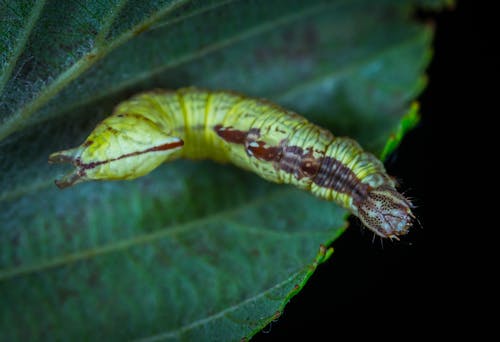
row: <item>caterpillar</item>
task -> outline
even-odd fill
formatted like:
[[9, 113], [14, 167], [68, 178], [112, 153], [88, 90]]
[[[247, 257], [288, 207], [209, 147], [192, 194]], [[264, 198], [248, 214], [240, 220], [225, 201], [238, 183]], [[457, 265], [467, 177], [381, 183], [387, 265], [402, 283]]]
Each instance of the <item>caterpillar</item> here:
[[316, 196], [336, 203], [349, 210], [362, 221], [365, 226], [381, 237], [392, 239], [407, 233], [414, 219], [411, 202], [396, 190], [396, 183], [386, 172], [382, 162], [373, 155], [362, 150], [358, 143], [348, 137], [337, 137], [325, 129], [311, 123], [302, 116], [262, 99], [251, 98], [229, 91], [209, 91], [191, 87], [175, 91], [155, 90], [138, 94], [116, 106], [112, 115], [99, 123], [84, 142], [78, 147], [53, 153], [49, 157], [50, 163], [72, 163], [76, 169], [54, 183], [61, 189], [84, 181], [93, 180], [120, 180], [133, 179], [147, 174], [164, 162], [180, 158], [200, 159], [209, 158], [222, 163], [230, 162], [244, 169], [252, 171], [271, 182], [291, 184], [310, 192]]

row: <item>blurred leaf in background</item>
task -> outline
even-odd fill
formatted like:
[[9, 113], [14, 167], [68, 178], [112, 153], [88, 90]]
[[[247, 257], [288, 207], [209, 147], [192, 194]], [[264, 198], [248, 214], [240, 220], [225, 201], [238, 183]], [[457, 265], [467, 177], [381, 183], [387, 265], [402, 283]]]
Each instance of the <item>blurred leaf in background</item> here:
[[280, 315], [289, 299], [301, 289], [318, 264], [330, 256], [331, 250], [319, 246], [328, 246], [346, 229], [346, 211], [288, 186], [272, 184], [242, 170], [209, 162], [180, 161], [165, 165], [146, 177], [130, 182], [88, 183], [61, 192], [52, 183], [66, 168], [46, 164], [49, 153], [79, 144], [98, 121], [110, 113], [114, 105], [139, 91], [157, 87], [173, 89], [192, 85], [213, 89], [229, 89], [271, 100], [300, 113], [338, 135], [351, 135], [374, 153], [387, 155], [416, 120], [415, 108], [410, 110], [410, 104], [425, 86], [424, 71], [431, 57], [432, 27], [411, 19], [416, 7], [439, 9], [451, 3], [445, 0], [370, 1], [366, 0], [305, 1], [253, 0], [87, 1], [0, 1], [0, 340], [48, 339], [77, 340], [179, 339], [237, 340], [250, 337]]

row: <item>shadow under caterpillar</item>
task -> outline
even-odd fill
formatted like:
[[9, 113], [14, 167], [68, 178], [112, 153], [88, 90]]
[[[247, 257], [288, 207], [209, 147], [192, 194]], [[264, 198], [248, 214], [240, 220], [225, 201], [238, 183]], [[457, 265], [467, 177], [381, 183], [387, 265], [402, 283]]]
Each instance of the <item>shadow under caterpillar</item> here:
[[67, 162], [75, 165], [75, 170], [56, 182], [57, 187], [65, 188], [86, 180], [118, 180], [133, 179], [145, 175], [164, 162], [179, 158], [200, 159], [208, 158], [220, 162], [230, 162], [240, 167], [254, 172], [266, 180], [278, 183], [292, 184], [321, 198], [332, 201], [348, 209], [362, 221], [364, 225], [381, 237], [396, 238], [407, 233], [414, 219], [411, 202], [397, 191], [395, 182], [386, 172], [382, 162], [373, 155], [362, 150], [358, 143], [349, 138], [335, 136], [327, 130], [313, 124], [297, 114], [264, 100], [251, 98], [229, 91], [210, 91], [194, 88], [185, 88], [175, 91], [157, 90], [139, 94], [119, 104], [111, 116], [100, 122], [81, 146], [49, 155], [49, 163]]

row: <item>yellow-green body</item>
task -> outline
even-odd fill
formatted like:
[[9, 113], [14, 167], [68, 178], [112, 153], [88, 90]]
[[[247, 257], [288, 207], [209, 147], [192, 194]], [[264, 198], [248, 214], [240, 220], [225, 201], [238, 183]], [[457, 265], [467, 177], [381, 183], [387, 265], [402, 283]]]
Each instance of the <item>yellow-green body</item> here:
[[[373, 189], [395, 189], [394, 181], [386, 173], [382, 163], [372, 155], [366, 152], [352, 139], [335, 137], [328, 131], [311, 123], [301, 116], [264, 100], [249, 98], [239, 94], [223, 91], [209, 91], [192, 88], [186, 88], [176, 91], [158, 90], [139, 94], [117, 106], [111, 116], [99, 124], [80, 147], [56, 153], [50, 157], [50, 161], [71, 161], [78, 169], [58, 183], [62, 188], [85, 180], [98, 179], [105, 180], [132, 179], [146, 174], [164, 162], [178, 158], [201, 159], [209, 158], [219, 162], [230, 162], [240, 167], [254, 172], [269, 181], [294, 185], [324, 199], [334, 201], [358, 215], [359, 208], [365, 201], [365, 196]], [[399, 230], [404, 230], [407, 225], [406, 220]], [[403, 201], [398, 196], [398, 203]]]

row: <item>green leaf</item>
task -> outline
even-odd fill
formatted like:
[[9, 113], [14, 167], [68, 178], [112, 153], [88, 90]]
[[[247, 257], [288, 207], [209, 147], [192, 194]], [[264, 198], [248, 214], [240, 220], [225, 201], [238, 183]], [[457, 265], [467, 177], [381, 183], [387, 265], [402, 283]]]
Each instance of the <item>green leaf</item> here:
[[416, 117], [416, 109], [399, 124], [411, 103], [426, 85], [423, 72], [430, 59], [432, 28], [411, 19], [412, 11], [418, 4], [439, 8], [448, 1], [371, 1], [185, 0], [129, 2], [128, 1], [6, 1], [0, 2], [0, 291], [0, 330], [5, 340], [127, 340], [131, 339], [232, 340], [250, 337], [280, 315], [289, 299], [300, 291], [318, 264], [327, 259], [333, 250], [327, 248], [346, 228], [346, 211], [288, 186], [272, 184], [231, 166], [205, 162], [180, 161], [163, 166], [150, 175], [135, 181], [82, 184], [60, 192], [52, 181], [66, 169], [46, 164], [49, 153], [79, 144], [98, 121], [110, 113], [112, 107], [135, 92], [155, 87], [170, 88], [193, 85], [215, 89], [231, 89], [253, 96], [266, 97], [300, 113], [340, 135], [350, 135], [359, 140], [367, 149], [385, 156], [393, 150]]

